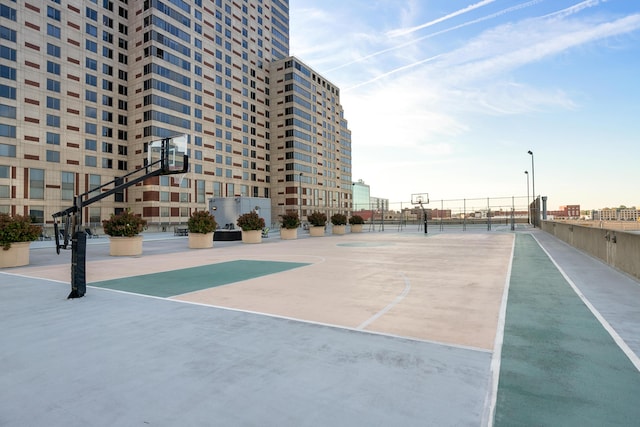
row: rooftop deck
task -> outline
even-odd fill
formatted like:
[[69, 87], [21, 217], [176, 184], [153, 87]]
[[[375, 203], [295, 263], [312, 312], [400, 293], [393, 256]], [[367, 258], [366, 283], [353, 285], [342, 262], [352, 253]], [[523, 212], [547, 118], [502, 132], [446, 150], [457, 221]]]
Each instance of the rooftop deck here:
[[0, 425], [95, 426], [132, 425], [248, 425], [272, 426], [437, 425], [630, 425], [640, 419], [640, 283], [539, 230], [519, 226], [514, 233], [506, 227], [430, 230], [429, 235], [412, 228], [312, 238], [301, 230], [299, 240], [280, 240], [274, 232], [259, 245], [215, 241], [213, 249], [189, 250], [186, 237], [165, 233], [146, 234], [142, 257], [109, 257], [107, 237], [87, 240], [87, 296], [69, 301], [70, 252], [56, 255], [51, 241], [32, 243], [30, 266], [0, 270]]

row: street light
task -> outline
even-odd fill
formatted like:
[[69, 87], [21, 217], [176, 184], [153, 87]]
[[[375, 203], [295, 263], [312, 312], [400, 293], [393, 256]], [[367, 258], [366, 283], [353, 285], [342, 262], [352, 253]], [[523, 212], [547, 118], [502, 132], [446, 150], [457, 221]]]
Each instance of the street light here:
[[535, 187], [535, 178], [534, 161], [534, 157], [533, 152], [529, 149], [528, 154], [532, 156], [531, 157], [532, 167], [531, 166], [532, 178], [532, 188], [534, 200], [534, 212], [533, 225], [535, 229], [538, 217], [538, 214]]
[[531, 223], [530, 218], [530, 204], [529, 199], [530, 201], [529, 188], [529, 175], [528, 171], [524, 171], [527, 177], [527, 206], [528, 224], [530, 224]]
[[300, 223], [302, 223], [302, 186], [301, 188], [303, 173], [299, 173], [299, 215]]

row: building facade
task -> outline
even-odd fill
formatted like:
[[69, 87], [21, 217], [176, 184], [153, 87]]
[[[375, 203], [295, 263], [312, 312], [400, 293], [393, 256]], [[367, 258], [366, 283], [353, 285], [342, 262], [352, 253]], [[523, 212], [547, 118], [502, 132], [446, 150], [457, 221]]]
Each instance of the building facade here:
[[[206, 209], [210, 197], [252, 197], [271, 198], [274, 213], [279, 208], [300, 208], [294, 196], [301, 178], [304, 210], [351, 208], [351, 136], [339, 100], [339, 88], [289, 55], [289, 0], [81, 0], [22, 1], [2, 1], [0, 25], [0, 211], [33, 216], [37, 222], [50, 222], [53, 213], [72, 205], [74, 195], [86, 193], [145, 166], [149, 142], [186, 133], [191, 171], [183, 176], [154, 177], [85, 208], [83, 219], [94, 224], [127, 207], [154, 223], [184, 223], [192, 211]], [[304, 108], [296, 101], [305, 98]]]

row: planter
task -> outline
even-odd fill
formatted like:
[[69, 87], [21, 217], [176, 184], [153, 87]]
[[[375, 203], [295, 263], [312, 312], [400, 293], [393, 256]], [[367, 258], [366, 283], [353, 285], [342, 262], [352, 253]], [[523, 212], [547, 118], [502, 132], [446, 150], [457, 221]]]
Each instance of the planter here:
[[351, 233], [362, 233], [363, 229], [363, 225], [361, 224], [354, 224], [350, 226]]
[[346, 225], [333, 225], [332, 230], [332, 234], [337, 235], [344, 235], [346, 231]]
[[242, 234], [242, 242], [251, 244], [260, 243], [262, 242], [262, 231], [260, 230], [254, 230], [244, 231], [243, 229]]
[[202, 249], [213, 248], [214, 231], [209, 233], [188, 233], [189, 245], [189, 249]]
[[280, 238], [283, 240], [290, 240], [297, 239], [297, 228], [289, 229], [285, 228], [281, 228], [280, 231]]
[[320, 237], [324, 236], [325, 232], [325, 227], [323, 226], [310, 226], [309, 229], [310, 236], [315, 237]]
[[29, 264], [29, 254], [30, 242], [15, 242], [11, 244], [11, 248], [5, 251], [0, 247], [0, 268], [13, 267], [23, 266]]
[[109, 237], [110, 243], [110, 256], [138, 256], [142, 254], [142, 249], [143, 237], [140, 235], [136, 236], [130, 237], [117, 237], [111, 236]]

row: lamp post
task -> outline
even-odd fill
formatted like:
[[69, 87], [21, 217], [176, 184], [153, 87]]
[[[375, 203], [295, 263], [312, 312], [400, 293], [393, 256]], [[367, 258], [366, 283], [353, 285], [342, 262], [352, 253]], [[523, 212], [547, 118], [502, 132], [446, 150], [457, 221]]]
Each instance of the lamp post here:
[[528, 224], [530, 224], [531, 223], [530, 218], [530, 204], [529, 199], [530, 201], [529, 186], [529, 175], [528, 171], [525, 170], [524, 173], [526, 174], [527, 178], [527, 208]]
[[531, 155], [531, 161], [532, 165], [531, 169], [532, 177], [532, 187], [534, 202], [534, 212], [533, 225], [535, 229], [538, 217], [538, 213], [536, 200], [535, 183], [534, 157], [533, 152], [529, 149], [528, 154]]
[[299, 173], [299, 219], [301, 224], [302, 222], [302, 185], [301, 187], [302, 181], [303, 173]]

